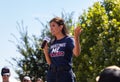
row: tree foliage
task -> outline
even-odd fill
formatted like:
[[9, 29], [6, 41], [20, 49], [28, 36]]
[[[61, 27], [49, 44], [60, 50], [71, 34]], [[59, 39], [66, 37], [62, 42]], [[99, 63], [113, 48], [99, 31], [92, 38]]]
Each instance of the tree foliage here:
[[[101, 70], [105, 67], [111, 65], [120, 65], [120, 57], [119, 59], [120, 53], [120, 20], [120, 14], [119, 16], [120, 8], [120, 1], [118, 0], [104, 0], [102, 3], [98, 2], [94, 3], [94, 5], [88, 9], [88, 11], [83, 13], [83, 15], [79, 16], [78, 23], [80, 23], [83, 30], [83, 32], [80, 38], [81, 45], [82, 47], [81, 56], [77, 58], [74, 62], [75, 66], [76, 69], [75, 69], [77, 77], [77, 81], [80, 82], [95, 82], [95, 79], [97, 75], [99, 75], [100, 70]], [[81, 61], [76, 61], [78, 60], [80, 60]]]
[[27, 27], [24, 27], [23, 20], [21, 23], [17, 23], [18, 28], [17, 28], [19, 32], [20, 36], [19, 40], [16, 36], [13, 37], [15, 37], [17, 41], [16, 45], [17, 49], [21, 56], [20, 58], [11, 58], [16, 62], [17, 66], [16, 65], [15, 70], [18, 75], [20, 80], [22, 81], [23, 77], [27, 75], [28, 76], [30, 76], [33, 82], [36, 82], [34, 81], [38, 78], [43, 78], [41, 79], [45, 80], [45, 77], [48, 66], [45, 60], [42, 50], [40, 49], [41, 39], [39, 38], [34, 35], [31, 37], [29, 36], [27, 31]]

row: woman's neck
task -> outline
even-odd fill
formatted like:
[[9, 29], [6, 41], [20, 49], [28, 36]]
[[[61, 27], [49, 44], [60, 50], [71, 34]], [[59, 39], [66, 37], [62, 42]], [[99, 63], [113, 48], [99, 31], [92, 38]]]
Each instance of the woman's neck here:
[[59, 40], [65, 37], [65, 35], [61, 34], [62, 35], [58, 35], [57, 34], [56, 39]]

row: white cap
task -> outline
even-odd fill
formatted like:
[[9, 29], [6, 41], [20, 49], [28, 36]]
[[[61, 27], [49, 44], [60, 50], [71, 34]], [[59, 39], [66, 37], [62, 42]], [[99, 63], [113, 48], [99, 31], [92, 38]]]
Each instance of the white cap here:
[[31, 80], [29, 76], [26, 76], [22, 79], [27, 80]]

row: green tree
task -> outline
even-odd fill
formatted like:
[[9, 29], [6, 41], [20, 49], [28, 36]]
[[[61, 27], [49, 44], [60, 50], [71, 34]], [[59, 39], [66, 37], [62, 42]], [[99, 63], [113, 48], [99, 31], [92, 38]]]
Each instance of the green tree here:
[[[75, 70], [77, 77], [77, 82], [95, 82], [95, 79], [97, 75], [98, 77], [100, 70], [101, 70], [107, 66], [112, 65], [120, 65], [120, 28], [120, 14], [119, 16], [120, 10], [120, 0], [105, 0], [102, 2], [95, 2], [93, 6], [88, 9], [88, 11], [85, 11], [80, 17], [79, 15], [78, 24], [80, 24], [83, 30], [83, 32], [80, 38], [80, 40], [82, 48], [81, 55], [77, 58], [76, 58], [74, 62]], [[79, 60], [81, 61], [78, 61]]]
[[[12, 58], [16, 63], [17, 66], [15, 66], [15, 71], [18, 75], [20, 80], [22, 81], [23, 77], [27, 75], [31, 77], [32, 78], [32, 82], [36, 82], [34, 81], [39, 77], [43, 79], [44, 81], [45, 79], [46, 73], [48, 66], [45, 60], [44, 55], [41, 49], [40, 50], [40, 46], [42, 39], [39, 38], [34, 35], [33, 34], [31, 38], [28, 34], [27, 27], [24, 26], [23, 21], [20, 23], [22, 24], [18, 23], [17, 24], [18, 27], [17, 28], [19, 32], [20, 36], [20, 38], [18, 38], [14, 35], [13, 35], [17, 42], [15, 43], [18, 51], [20, 53], [21, 57], [19, 58]], [[14, 63], [13, 65], [15, 65]]]

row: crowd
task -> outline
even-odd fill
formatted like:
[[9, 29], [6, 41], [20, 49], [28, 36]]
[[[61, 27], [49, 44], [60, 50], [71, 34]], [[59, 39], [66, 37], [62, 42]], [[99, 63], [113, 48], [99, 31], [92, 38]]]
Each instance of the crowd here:
[[[11, 74], [10, 69], [7, 67], [3, 67], [1, 70], [2, 82], [10, 82], [10, 78]], [[24, 76], [23, 80], [21, 81], [24, 82], [32, 82], [31, 78], [28, 76]], [[44, 81], [40, 78], [39, 78], [35, 81], [38, 82], [42, 82]]]
[[[96, 77], [96, 82], [120, 82], [120, 67], [113, 65], [114, 66], [109, 66], [105, 68], [100, 72], [99, 76]], [[10, 82], [9, 77], [11, 76], [10, 69], [7, 67], [3, 67], [1, 70], [2, 82]], [[31, 78], [28, 76], [24, 76], [23, 80], [21, 81], [24, 82], [32, 82]], [[35, 81], [38, 82], [42, 82], [44, 81], [40, 78], [39, 78]]]

